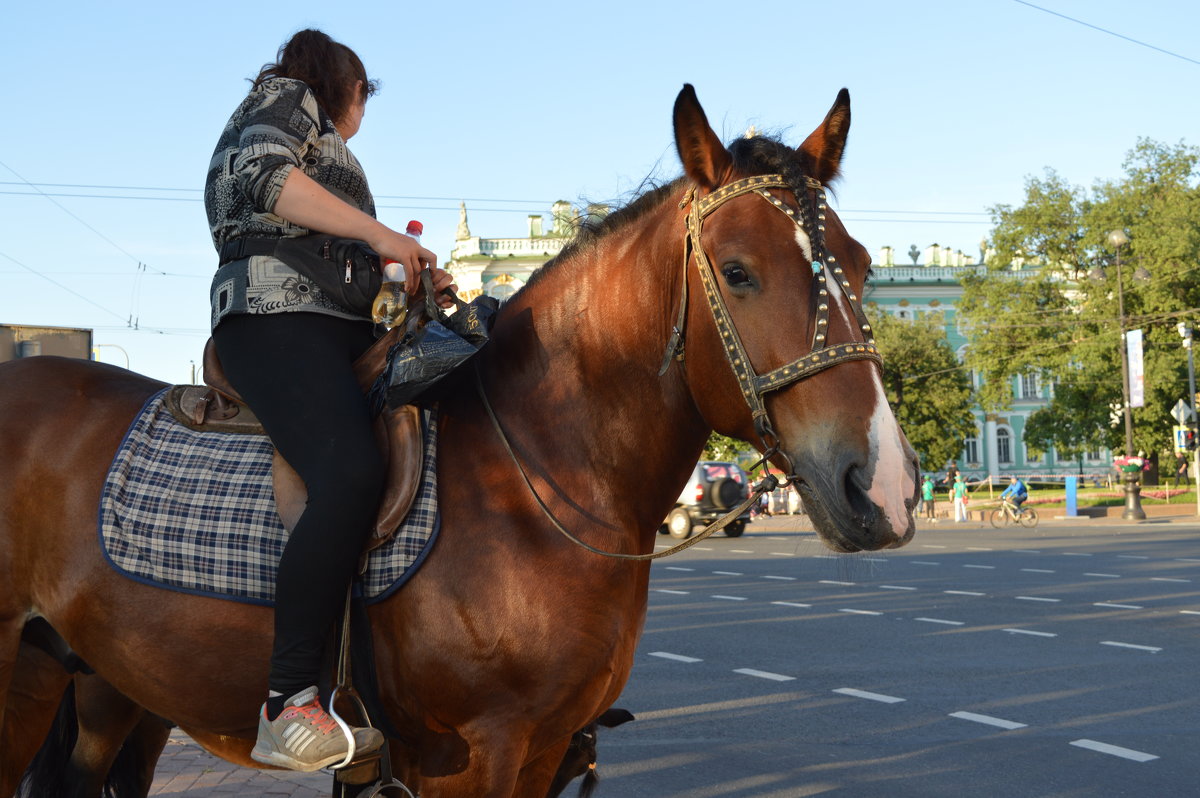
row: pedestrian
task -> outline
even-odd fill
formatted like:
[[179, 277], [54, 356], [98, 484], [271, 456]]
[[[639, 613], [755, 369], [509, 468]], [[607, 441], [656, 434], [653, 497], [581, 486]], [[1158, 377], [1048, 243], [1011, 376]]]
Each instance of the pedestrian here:
[[922, 485], [922, 501], [924, 512], [924, 516], [932, 522], [936, 522], [935, 507], [935, 498], [934, 483], [931, 474], [927, 474]]
[[1188, 463], [1187, 459], [1183, 454], [1177, 452], [1175, 466], [1174, 483], [1175, 487], [1179, 487], [1181, 479], [1185, 487], [1189, 484], [1188, 467]]
[[955, 522], [964, 522], [968, 520], [966, 508], [967, 494], [967, 488], [965, 483], [960, 475], [956, 475], [952, 487], [952, 491], [954, 510], [954, 518]]
[[386, 466], [374, 439], [370, 409], [351, 368], [353, 361], [376, 340], [376, 328], [367, 312], [342, 306], [298, 270], [273, 255], [278, 241], [317, 233], [363, 245], [404, 267], [408, 291], [417, 289], [419, 272], [428, 267], [438, 292], [452, 285], [448, 273], [436, 268], [436, 255], [412, 238], [379, 223], [363, 169], [346, 145], [362, 123], [366, 101], [377, 89], [355, 52], [318, 30], [296, 32], [277, 52], [277, 62], [265, 65], [224, 127], [210, 162], [205, 189], [205, 204], [213, 241], [222, 258], [211, 288], [213, 340], [228, 379], [261, 421], [277, 450], [305, 481], [308, 501], [284, 548], [277, 572], [273, 640], [266, 699], [259, 714], [257, 740], [251, 755], [257, 762], [308, 772], [340, 762], [346, 757], [352, 732], [357, 750], [368, 753], [383, 745], [382, 734], [370, 727], [345, 733], [320, 700], [318, 688], [321, 665], [381, 498]]

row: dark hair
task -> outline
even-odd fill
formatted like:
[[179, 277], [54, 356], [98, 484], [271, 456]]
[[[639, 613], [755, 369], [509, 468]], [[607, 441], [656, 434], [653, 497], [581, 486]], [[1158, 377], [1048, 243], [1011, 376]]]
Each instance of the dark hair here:
[[[379, 90], [378, 81], [369, 79], [360, 58], [348, 47], [330, 38], [327, 34], [315, 29], [305, 29], [294, 34], [278, 51], [275, 63], [265, 64], [253, 82], [252, 88], [256, 88], [270, 78], [279, 77], [295, 79], [305, 83], [313, 92], [319, 105], [335, 124], [343, 120], [355, 102], [363, 102]], [[361, 89], [355, 97], [355, 81], [361, 81]]]

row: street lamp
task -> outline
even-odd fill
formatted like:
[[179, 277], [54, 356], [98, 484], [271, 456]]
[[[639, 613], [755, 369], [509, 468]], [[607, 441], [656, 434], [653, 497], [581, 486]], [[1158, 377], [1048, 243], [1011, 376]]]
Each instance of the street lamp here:
[[[1134, 457], [1132, 421], [1129, 393], [1128, 357], [1126, 335], [1126, 320], [1123, 295], [1123, 278], [1121, 266], [1121, 250], [1130, 240], [1123, 230], [1117, 229], [1108, 234], [1107, 241], [1115, 250], [1116, 255], [1118, 312], [1121, 339], [1120, 358], [1121, 362], [1123, 409], [1125, 432], [1126, 457]], [[1121, 517], [1126, 520], [1144, 520], [1146, 516], [1140, 502], [1140, 471], [1122, 471], [1124, 480], [1125, 508]], [[1140, 266], [1135, 272], [1134, 278], [1143, 282], [1149, 279], [1149, 272]], [[1104, 279], [1104, 271], [1098, 268], [1089, 273], [1093, 279]]]
[[[1193, 414], [1193, 425], [1200, 417], [1197, 416], [1194, 360], [1193, 349], [1193, 328], [1185, 322], [1178, 322], [1177, 329], [1183, 340], [1182, 344], [1188, 354], [1189, 403]], [[1194, 472], [1197, 477], [1197, 516], [1200, 516], [1200, 447], [1193, 450], [1194, 466]]]

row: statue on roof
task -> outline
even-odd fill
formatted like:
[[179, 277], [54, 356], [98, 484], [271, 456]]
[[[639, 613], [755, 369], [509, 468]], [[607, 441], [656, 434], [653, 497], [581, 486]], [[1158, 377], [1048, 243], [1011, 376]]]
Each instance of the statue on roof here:
[[471, 238], [467, 217], [465, 202], [460, 202], [460, 217], [456, 231], [455, 240], [458, 241], [466, 240]]

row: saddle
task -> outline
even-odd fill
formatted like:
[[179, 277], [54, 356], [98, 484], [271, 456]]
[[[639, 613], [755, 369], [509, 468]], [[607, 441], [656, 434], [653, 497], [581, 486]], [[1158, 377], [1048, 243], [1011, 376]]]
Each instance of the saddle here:
[[[364, 550], [373, 550], [388, 540], [409, 512], [418, 488], [422, 463], [422, 438], [419, 411], [413, 404], [395, 408], [385, 407], [373, 423], [376, 439], [388, 465], [384, 493], [372, 532]], [[203, 357], [203, 377], [206, 385], [175, 385], [168, 392], [165, 406], [179, 422], [194, 430], [243, 434], [265, 434], [260, 422], [229, 382], [223, 370], [211, 337], [205, 345]], [[285, 528], [290, 532], [302, 513], [307, 500], [307, 491], [302, 479], [276, 450], [272, 467], [273, 485], [278, 514]], [[404, 333], [403, 325], [399, 325], [377, 340], [354, 364], [355, 375], [365, 394], [385, 368], [388, 350]]]

